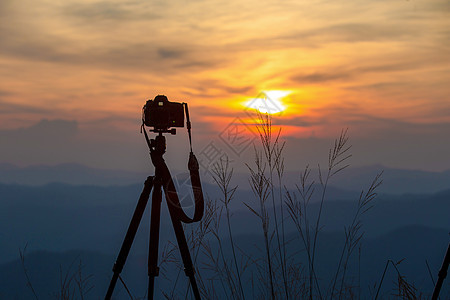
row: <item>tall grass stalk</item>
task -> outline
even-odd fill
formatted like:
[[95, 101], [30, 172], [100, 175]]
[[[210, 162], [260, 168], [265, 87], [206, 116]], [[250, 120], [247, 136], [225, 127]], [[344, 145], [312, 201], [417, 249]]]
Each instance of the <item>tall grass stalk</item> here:
[[[268, 181], [270, 188], [270, 192], [272, 203], [276, 242], [277, 240], [277, 251], [282, 272], [283, 284], [285, 295], [285, 299], [289, 299], [288, 284], [286, 270], [286, 245], [285, 240], [283, 204], [282, 189], [282, 178], [284, 170], [284, 162], [282, 154], [285, 143], [280, 141], [281, 127], [274, 138], [273, 133], [272, 120], [269, 115], [257, 112], [258, 122], [256, 126], [259, 136], [268, 168]], [[278, 220], [277, 205], [275, 201], [274, 178], [274, 174], [275, 170], [277, 174], [280, 210], [281, 222]], [[281, 234], [279, 226], [279, 225], [281, 225]]]
[[[204, 244], [204, 250], [206, 255], [211, 263], [205, 263], [206, 267], [211, 270], [221, 278], [220, 282], [221, 282], [224, 292], [227, 297], [231, 299], [236, 299], [236, 292], [237, 290], [234, 282], [232, 273], [229, 266], [228, 261], [225, 257], [222, 242], [219, 231], [221, 219], [222, 210], [221, 209], [216, 212], [216, 214], [211, 232], [218, 244], [217, 252], [211, 247], [210, 243]], [[228, 285], [228, 289], [223, 285], [224, 281]]]
[[[314, 192], [314, 181], [310, 181], [311, 169], [307, 165], [300, 177], [300, 186], [296, 183], [296, 188], [301, 198], [300, 201], [295, 194], [292, 194], [286, 188], [286, 202], [290, 216], [299, 234], [304, 247], [305, 247], [308, 263], [308, 269], [309, 279], [315, 276], [314, 271], [312, 268], [312, 251], [311, 234], [308, 215], [308, 207]], [[312, 293], [312, 283], [311, 280], [308, 287], [309, 291], [308, 297], [310, 297]]]
[[[204, 239], [211, 231], [211, 225], [215, 218], [215, 215], [217, 211], [217, 202], [211, 200], [207, 194], [205, 200], [205, 206], [203, 218], [196, 227], [183, 225], [184, 230], [187, 234], [186, 238], [190, 249], [190, 253], [193, 253], [193, 262], [197, 279], [199, 286], [204, 284], [202, 278], [196, 263], [201, 249], [203, 249]], [[172, 288], [169, 294], [163, 292], [163, 296], [167, 299], [172, 299], [176, 298], [175, 293], [176, 292], [179, 278], [184, 267], [176, 252], [178, 252], [178, 245], [169, 241], [163, 249], [159, 266], [161, 276], [173, 282]], [[167, 270], [165, 265], [172, 262], [176, 263], [178, 266], [178, 271], [175, 280], [170, 279], [166, 276]], [[186, 300], [190, 287], [190, 282], [186, 288], [185, 298]], [[189, 227], [190, 230], [185, 230]], [[202, 292], [204, 289], [200, 289]]]
[[22, 265], [22, 268], [26, 277], [27, 285], [30, 289], [35, 299], [38, 300], [38, 297], [34, 288], [31, 281], [30, 277], [28, 273], [28, 270], [25, 265], [25, 256], [26, 250], [28, 245], [25, 245], [24, 249], [22, 250], [19, 249], [20, 260]]
[[251, 174], [250, 179], [250, 186], [259, 203], [259, 213], [257, 208], [252, 208], [248, 203], [243, 203], [260, 219], [263, 232], [265, 252], [266, 254], [266, 261], [268, 269], [268, 274], [270, 286], [271, 299], [275, 299], [275, 293], [273, 265], [271, 254], [269, 231], [269, 215], [267, 210], [266, 203], [270, 194], [270, 184], [269, 180], [266, 176], [266, 165], [263, 161], [262, 153], [255, 148], [254, 147], [255, 155], [255, 161], [256, 167], [253, 168], [246, 164]]
[[[308, 214], [308, 207], [315, 190], [315, 182], [310, 180], [311, 170], [308, 165], [300, 177], [300, 186], [296, 184], [296, 188], [300, 196], [300, 200], [294, 195], [287, 191], [286, 195], [287, 199], [286, 202], [290, 216], [294, 223], [299, 233], [305, 248], [308, 261], [309, 275], [309, 299], [316, 297], [322, 300], [321, 288], [315, 270], [315, 263], [317, 242], [320, 230], [320, 223], [328, 185], [331, 178], [349, 166], [346, 161], [352, 156], [348, 153], [351, 147], [348, 144], [347, 130], [342, 130], [339, 138], [335, 140], [334, 147], [329, 150], [328, 161], [328, 166], [326, 174], [323, 174], [319, 165], [318, 171], [319, 173], [319, 180], [322, 191], [320, 199], [319, 210], [316, 218], [314, 227], [310, 225]], [[315, 288], [317, 295], [313, 292]]]
[[229, 169], [229, 161], [228, 156], [225, 160], [221, 159], [218, 163], [214, 165], [213, 172], [213, 178], [217, 185], [220, 189], [223, 196], [221, 200], [224, 205], [225, 209], [227, 225], [228, 233], [231, 245], [233, 260], [236, 272], [238, 283], [240, 293], [243, 299], [245, 299], [245, 294], [243, 288], [239, 269], [236, 254], [231, 227], [230, 214], [230, 210], [229, 206], [230, 202], [233, 198], [236, 190], [239, 186], [230, 187], [230, 183], [233, 173], [233, 169]]
[[338, 294], [340, 300], [343, 295], [343, 291], [345, 280], [345, 278], [349, 260], [353, 252], [360, 243], [361, 239], [363, 238], [364, 232], [361, 231], [362, 224], [361, 217], [364, 214], [373, 207], [372, 202], [377, 195], [376, 190], [382, 183], [382, 172], [377, 174], [367, 191], [368, 192], [361, 191], [358, 201], [357, 209], [350, 226], [344, 229], [345, 237], [345, 241], [338, 265], [331, 290], [331, 298], [334, 298], [335, 289], [338, 279], [339, 274], [342, 273], [340, 281], [340, 288]]
[[[328, 163], [328, 167], [327, 172], [325, 178], [323, 177], [321, 169], [319, 164], [319, 177], [320, 183], [322, 187], [322, 193], [320, 201], [319, 212], [317, 216], [316, 223], [314, 230], [314, 236], [312, 246], [311, 263], [310, 286], [311, 291], [310, 295], [310, 299], [312, 299], [312, 283], [313, 279], [315, 262], [317, 241], [320, 228], [320, 222], [322, 213], [323, 205], [329, 181], [332, 177], [348, 167], [347, 161], [352, 155], [348, 153], [351, 147], [348, 143], [347, 129], [341, 131], [340, 137], [334, 142], [334, 147], [329, 150]], [[317, 288], [320, 298], [322, 299], [320, 291], [320, 287], [317, 281], [317, 278], [315, 278], [318, 286]]]
[[404, 276], [399, 272], [398, 266], [404, 259], [397, 262], [393, 262], [390, 258], [386, 263], [376, 294], [374, 300], [378, 300], [379, 293], [389, 266], [392, 265], [397, 274], [397, 283], [396, 281], [397, 289], [397, 294], [393, 294], [399, 299], [409, 300], [414, 299], [412, 300], [424, 299], [423, 295], [417, 291], [413, 284], [407, 282]]
[[[58, 292], [52, 295], [57, 299], [65, 300], [72, 299], [77, 299], [76, 294], [80, 297], [79, 299], [83, 300], [86, 296], [94, 287], [91, 282], [92, 275], [85, 276], [83, 273], [83, 265], [80, 259], [77, 269], [73, 270], [73, 267], [78, 259], [77, 256], [71, 263], [65, 272], [60, 264], [59, 271], [59, 287]], [[32, 282], [25, 264], [25, 261], [27, 245], [26, 245], [23, 250], [19, 250], [19, 253], [22, 266], [26, 278], [27, 284], [36, 300], [39, 299], [35, 289], [34, 288]]]
[[[207, 235], [211, 232], [211, 225], [213, 222], [215, 214], [217, 211], [217, 202], [210, 199], [208, 195], [206, 195], [205, 200], [205, 205], [204, 214], [202, 219], [194, 232], [191, 233], [192, 238], [191, 249], [191, 253], [195, 253], [194, 256], [194, 266], [197, 266], [197, 262], [200, 251], [203, 247], [204, 240]], [[198, 283], [201, 288], [200, 291], [205, 291], [207, 290], [200, 272], [198, 267], [194, 267], [196, 270], [197, 278]], [[185, 299], [187, 299], [188, 291], [190, 286], [190, 282], [185, 294]]]
[[[210, 243], [206, 242], [201, 244], [204, 253], [210, 262], [210, 263], [205, 262], [204, 266], [218, 276], [220, 284], [225, 295], [230, 299], [238, 299], [237, 294], [237, 290], [234, 278], [233, 273], [225, 256], [221, 238], [220, 235], [220, 225], [222, 217], [223, 207], [219, 207], [214, 200], [214, 204], [207, 206], [210, 213], [211, 220], [208, 232], [212, 234], [218, 245], [217, 250], [214, 250]], [[213, 283], [215, 279], [211, 279], [210, 282], [210, 286], [209, 293], [205, 288], [203, 291], [204, 296], [209, 299], [215, 299], [214, 295], [215, 291]], [[201, 287], [206, 287], [201, 277]]]

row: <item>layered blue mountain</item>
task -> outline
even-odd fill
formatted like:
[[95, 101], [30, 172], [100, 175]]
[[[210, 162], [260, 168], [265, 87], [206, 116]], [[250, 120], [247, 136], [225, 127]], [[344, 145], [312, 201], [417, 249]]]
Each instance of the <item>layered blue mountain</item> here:
[[[29, 285], [30, 280], [39, 298], [58, 297], [65, 279], [74, 282], [76, 274], [81, 275], [92, 288], [85, 299], [102, 299], [111, 274], [111, 270], [147, 175], [139, 173], [90, 169], [79, 165], [46, 166], [23, 168], [7, 165], [0, 165], [0, 261], [0, 299], [29, 299], [34, 297]], [[437, 173], [399, 170], [385, 170], [383, 186], [371, 209], [361, 219], [364, 238], [351, 263], [360, 273], [350, 275], [368, 297], [372, 296], [388, 260], [400, 262], [397, 267], [407, 279], [414, 283], [417, 289], [429, 294], [433, 289], [432, 276], [435, 280], [449, 241], [450, 221], [450, 177], [448, 172]], [[322, 212], [317, 258], [317, 271], [325, 282], [333, 275], [344, 241], [344, 228], [348, 228], [355, 213], [361, 188], [366, 190], [380, 166], [348, 170], [330, 183]], [[245, 174], [236, 174], [234, 181], [239, 187], [231, 203], [231, 226], [236, 243], [242, 252], [255, 256], [261, 255], [262, 233], [260, 220], [243, 203], [256, 208], [258, 204], [250, 188]], [[147, 283], [146, 270], [149, 229], [149, 209], [147, 209], [142, 221], [123, 274], [136, 297], [144, 297]], [[306, 267], [304, 247], [295, 226], [286, 213], [284, 225], [290, 253], [297, 253], [296, 259]], [[164, 201], [161, 216], [161, 251], [174, 240], [173, 231]], [[192, 213], [192, 200], [185, 172], [175, 174], [183, 205]], [[167, 279], [179, 275], [178, 264], [176, 268], [167, 268], [165, 276], [157, 278], [158, 293], [174, 289]], [[204, 188], [208, 201], [216, 201], [219, 206], [223, 206], [218, 188], [205, 175]], [[392, 286], [397, 279], [395, 271], [389, 269], [380, 293], [387, 297], [393, 293]], [[315, 194], [307, 211], [313, 220], [320, 208], [320, 193]], [[286, 187], [292, 194], [296, 191], [294, 179], [300, 174], [286, 173], [290, 181]], [[198, 255], [198, 267], [208, 275], [205, 253]], [[226, 255], [231, 255], [227, 233], [222, 236]], [[126, 297], [123, 287], [119, 287], [119, 295]], [[221, 225], [225, 229], [225, 218], [222, 214]], [[210, 236], [212, 248], [218, 244]], [[181, 273], [180, 282], [187, 281]], [[315, 183], [316, 190], [320, 191], [321, 186]], [[448, 296], [448, 284], [443, 291]], [[272, 210], [270, 198], [267, 209]], [[278, 200], [276, 208], [280, 209]]]

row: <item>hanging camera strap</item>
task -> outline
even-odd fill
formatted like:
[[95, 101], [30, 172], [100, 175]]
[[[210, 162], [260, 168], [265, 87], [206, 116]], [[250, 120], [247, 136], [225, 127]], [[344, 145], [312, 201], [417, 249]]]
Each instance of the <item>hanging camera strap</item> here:
[[186, 118], [186, 122], [190, 147], [190, 151], [188, 164], [188, 168], [190, 172], [190, 176], [193, 194], [194, 194], [195, 204], [195, 210], [194, 215], [193, 222], [199, 221], [202, 218], [204, 209], [204, 201], [202, 189], [199, 172], [199, 164], [197, 159], [192, 149], [191, 126], [188, 107], [187, 103], [183, 103], [185, 110]]
[[[183, 104], [185, 110], [186, 118], [186, 122], [188, 134], [190, 147], [190, 152], [193, 156], [192, 144], [191, 131], [191, 125], [187, 103], [183, 103], [185, 102], [181, 103]], [[194, 156], [195, 158], [195, 155]]]
[[[185, 223], [191, 223], [195, 222], [200, 221], [203, 215], [204, 205], [203, 195], [201, 185], [198, 174], [198, 170], [190, 169], [190, 174], [193, 193], [194, 194], [195, 204], [194, 216], [192, 218], [186, 215], [182, 207], [173, 181], [169, 170], [166, 164], [162, 158], [158, 156], [155, 160], [152, 156], [152, 159], [156, 166], [161, 172], [162, 179], [163, 183], [163, 187], [166, 197], [167, 202], [170, 210], [172, 210], [177, 219]], [[189, 161], [190, 161], [189, 165], [192, 165], [192, 157], [191, 155]]]

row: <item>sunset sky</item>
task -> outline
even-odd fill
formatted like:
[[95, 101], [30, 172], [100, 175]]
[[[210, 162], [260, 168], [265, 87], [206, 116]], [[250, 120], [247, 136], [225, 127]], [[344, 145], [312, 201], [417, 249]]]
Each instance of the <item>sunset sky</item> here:
[[[147, 99], [163, 93], [172, 101], [189, 103], [193, 124], [194, 146], [198, 155], [213, 142], [216, 148], [228, 155], [238, 164], [252, 155], [250, 147], [236, 151], [224, 141], [225, 131], [237, 122], [245, 130], [248, 121], [246, 104], [263, 95], [278, 95], [285, 110], [274, 116], [274, 123], [283, 128], [288, 168], [294, 169], [326, 160], [327, 149], [343, 128], [348, 128], [353, 150], [353, 165], [381, 164], [387, 167], [441, 171], [450, 167], [450, 0], [367, 0], [225, 1], [219, 0], [197, 1], [170, 0], [166, 1], [18, 0], [1, 0], [0, 5], [0, 162], [21, 165], [75, 162], [99, 168], [142, 170], [148, 167], [147, 149], [139, 130], [141, 109]], [[180, 163], [186, 161], [187, 141], [184, 130], [179, 129], [176, 137], [168, 137], [169, 157]]]

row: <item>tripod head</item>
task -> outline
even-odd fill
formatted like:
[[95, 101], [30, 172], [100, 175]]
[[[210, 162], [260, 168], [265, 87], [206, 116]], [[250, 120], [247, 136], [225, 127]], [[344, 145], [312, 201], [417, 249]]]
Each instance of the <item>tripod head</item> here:
[[160, 131], [159, 135], [156, 136], [155, 139], [150, 139], [150, 143], [149, 146], [151, 155], [156, 154], [160, 154], [161, 156], [165, 153], [166, 149], [166, 142], [165, 137]]

